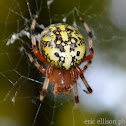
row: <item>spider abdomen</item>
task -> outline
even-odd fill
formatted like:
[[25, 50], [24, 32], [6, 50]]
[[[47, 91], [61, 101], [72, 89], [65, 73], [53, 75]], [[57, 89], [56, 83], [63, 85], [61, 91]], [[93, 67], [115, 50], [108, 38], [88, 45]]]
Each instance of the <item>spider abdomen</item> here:
[[43, 56], [47, 63], [52, 65], [57, 68], [63, 70], [68, 70], [79, 65], [83, 60], [85, 55], [85, 48], [86, 48], [83, 36], [80, 34], [78, 30], [68, 25], [65, 25], [60, 23], [58, 24], [53, 24], [46, 28], [41, 34], [41, 39], [39, 45], [40, 52], [41, 52]]

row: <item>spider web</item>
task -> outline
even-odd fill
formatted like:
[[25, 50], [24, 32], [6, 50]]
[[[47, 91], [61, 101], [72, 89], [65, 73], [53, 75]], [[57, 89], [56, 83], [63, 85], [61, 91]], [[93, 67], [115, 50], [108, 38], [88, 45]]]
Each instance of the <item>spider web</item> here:
[[[68, 1], [54, 0], [33, 0], [35, 1], [26, 0], [20, 1], [18, 0], [8, 1], [5, 11], [6, 12], [1, 27], [3, 31], [0, 34], [2, 39], [0, 45], [0, 54], [1, 58], [0, 69], [0, 83], [1, 81], [0, 90], [0, 125], [11, 125], [15, 126], [26, 125], [41, 126], [39, 125], [50, 126], [78, 126], [87, 125], [87, 120], [89, 120], [88, 125], [101, 125], [96, 122], [102, 118], [103, 119], [116, 120], [116, 124], [112, 123], [115, 125], [119, 125], [119, 120], [123, 120], [121, 125], [126, 125], [125, 118], [125, 104], [126, 102], [123, 96], [125, 96], [126, 81], [125, 77], [126, 71], [125, 57], [126, 53], [125, 49], [126, 45], [125, 41], [126, 39], [124, 26], [122, 29], [122, 22], [119, 13], [115, 14], [113, 13], [114, 9], [112, 1], [102, 0], [104, 1], [94, 0], [89, 0], [88, 2], [85, 0], [72, 0]], [[83, 17], [93, 32], [93, 36], [95, 55], [92, 63], [84, 74], [90, 85], [94, 91], [92, 95], [88, 95], [83, 92], [84, 86], [80, 78], [78, 81], [79, 105], [77, 109], [73, 109], [74, 103], [73, 93], [66, 97], [63, 93], [59, 93], [57, 97], [52, 96], [53, 86], [51, 83], [45, 97], [44, 101], [41, 104], [38, 97], [45, 78], [45, 75], [39, 72], [29, 61], [27, 56], [27, 52], [33, 55], [33, 57], [37, 60], [33, 54], [31, 43], [29, 27], [34, 16], [37, 12], [40, 12], [36, 27], [36, 33], [37, 43], [39, 39], [41, 31], [50, 24], [62, 22], [69, 24], [77, 28], [81, 32], [85, 39], [88, 48], [88, 41], [85, 29], [79, 21], [77, 16], [78, 14]], [[112, 125], [105, 122], [102, 125]], [[82, 63], [80, 67], [85, 66]], [[42, 63], [37, 61], [45, 67]], [[91, 121], [94, 120], [95, 124]], [[120, 5], [116, 5], [117, 8]], [[89, 53], [87, 48], [87, 54]]]

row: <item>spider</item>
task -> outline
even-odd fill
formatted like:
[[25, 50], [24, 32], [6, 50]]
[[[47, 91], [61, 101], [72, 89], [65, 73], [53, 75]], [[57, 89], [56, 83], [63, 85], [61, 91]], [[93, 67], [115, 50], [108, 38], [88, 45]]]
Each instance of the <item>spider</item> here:
[[[53, 85], [54, 83], [54, 88], [53, 92], [55, 96], [60, 92], [63, 91], [65, 95], [71, 93], [72, 88], [70, 87], [73, 87], [73, 91], [75, 100], [75, 106], [77, 106], [79, 102], [77, 86], [77, 80], [80, 75], [80, 79], [81, 78], [87, 89], [88, 90], [83, 90], [84, 92], [88, 94], [92, 93], [92, 90], [85, 78], [83, 74], [83, 73], [87, 68], [89, 64], [90, 64], [93, 57], [93, 46], [92, 33], [87, 24], [79, 15], [79, 20], [81, 21], [87, 32], [89, 45], [89, 50], [90, 54], [86, 57], [86, 47], [85, 42], [83, 37], [79, 32], [78, 30], [71, 26], [66, 24], [60, 23], [56, 24], [52, 24], [43, 30], [41, 34], [41, 37], [38, 44], [39, 46], [39, 51], [36, 44], [35, 30], [36, 22], [38, 18], [38, 14], [37, 13], [32, 21], [30, 29], [31, 30], [31, 34], [32, 48], [35, 56], [42, 62], [48, 66], [47, 68], [43, 68], [38, 62], [34, 60], [31, 54], [28, 54], [31, 63], [32, 63], [36, 66], [38, 70], [46, 75], [42, 89], [40, 93], [40, 101], [43, 101], [46, 92], [48, 88], [50, 81]], [[84, 62], [87, 61], [87, 63], [82, 69], [78, 66], [83, 62]]]

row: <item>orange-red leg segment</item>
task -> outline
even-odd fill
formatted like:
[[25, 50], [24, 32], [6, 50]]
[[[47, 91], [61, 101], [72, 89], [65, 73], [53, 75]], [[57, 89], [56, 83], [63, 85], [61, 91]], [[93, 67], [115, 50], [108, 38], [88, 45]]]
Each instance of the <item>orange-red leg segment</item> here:
[[34, 60], [31, 54], [27, 54], [29, 58], [30, 62], [34, 64], [34, 66], [36, 66], [38, 70], [45, 74], [46, 73], [46, 69], [41, 66], [38, 62]]
[[76, 69], [80, 77], [84, 83], [88, 91], [84, 90], [84, 92], [89, 94], [92, 93], [92, 90], [85, 78], [83, 74], [83, 71], [79, 68], [81, 67], [76, 67]]
[[32, 22], [30, 30], [31, 30], [31, 38], [33, 51], [35, 56], [41, 61], [45, 64], [48, 64], [46, 62], [38, 50], [36, 44], [35, 30], [36, 22], [37, 17], [38, 19], [38, 15], [35, 15], [35, 17]]

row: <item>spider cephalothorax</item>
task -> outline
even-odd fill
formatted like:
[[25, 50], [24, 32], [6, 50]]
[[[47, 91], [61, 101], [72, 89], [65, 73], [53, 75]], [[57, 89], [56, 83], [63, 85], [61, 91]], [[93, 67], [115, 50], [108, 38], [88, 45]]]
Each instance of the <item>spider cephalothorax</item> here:
[[[28, 56], [30, 60], [41, 72], [46, 74], [46, 76], [41, 93], [40, 94], [40, 101], [42, 101], [43, 100], [50, 81], [53, 85], [54, 83], [54, 88], [53, 92], [56, 96], [58, 92], [62, 91], [66, 94], [70, 93], [72, 89], [71, 90], [71, 86], [73, 86], [73, 88], [75, 99], [75, 106], [79, 103], [77, 87], [77, 80], [79, 75], [80, 77], [84, 83], [88, 91], [84, 90], [84, 92], [88, 93], [92, 93], [92, 89], [91, 88], [88, 84], [83, 74], [83, 73], [87, 68], [89, 64], [90, 64], [93, 57], [93, 49], [92, 34], [88, 26], [83, 20], [80, 16], [79, 18], [80, 20], [83, 24], [88, 34], [89, 48], [90, 54], [87, 56], [85, 56], [86, 48], [83, 36], [79, 33], [79, 31], [71, 26], [64, 24], [60, 23], [56, 24], [53, 24], [46, 28], [41, 34], [41, 38], [39, 42], [39, 52], [36, 45], [36, 39], [34, 33], [36, 22], [37, 17], [38, 19], [38, 15], [36, 15], [32, 22], [31, 27], [31, 35], [32, 45], [33, 51], [35, 55], [39, 60], [48, 65], [48, 69], [43, 68], [39, 63], [34, 60], [30, 54], [28, 54]], [[82, 70], [79, 66], [81, 62], [85, 62], [83, 61], [88, 61]]]

